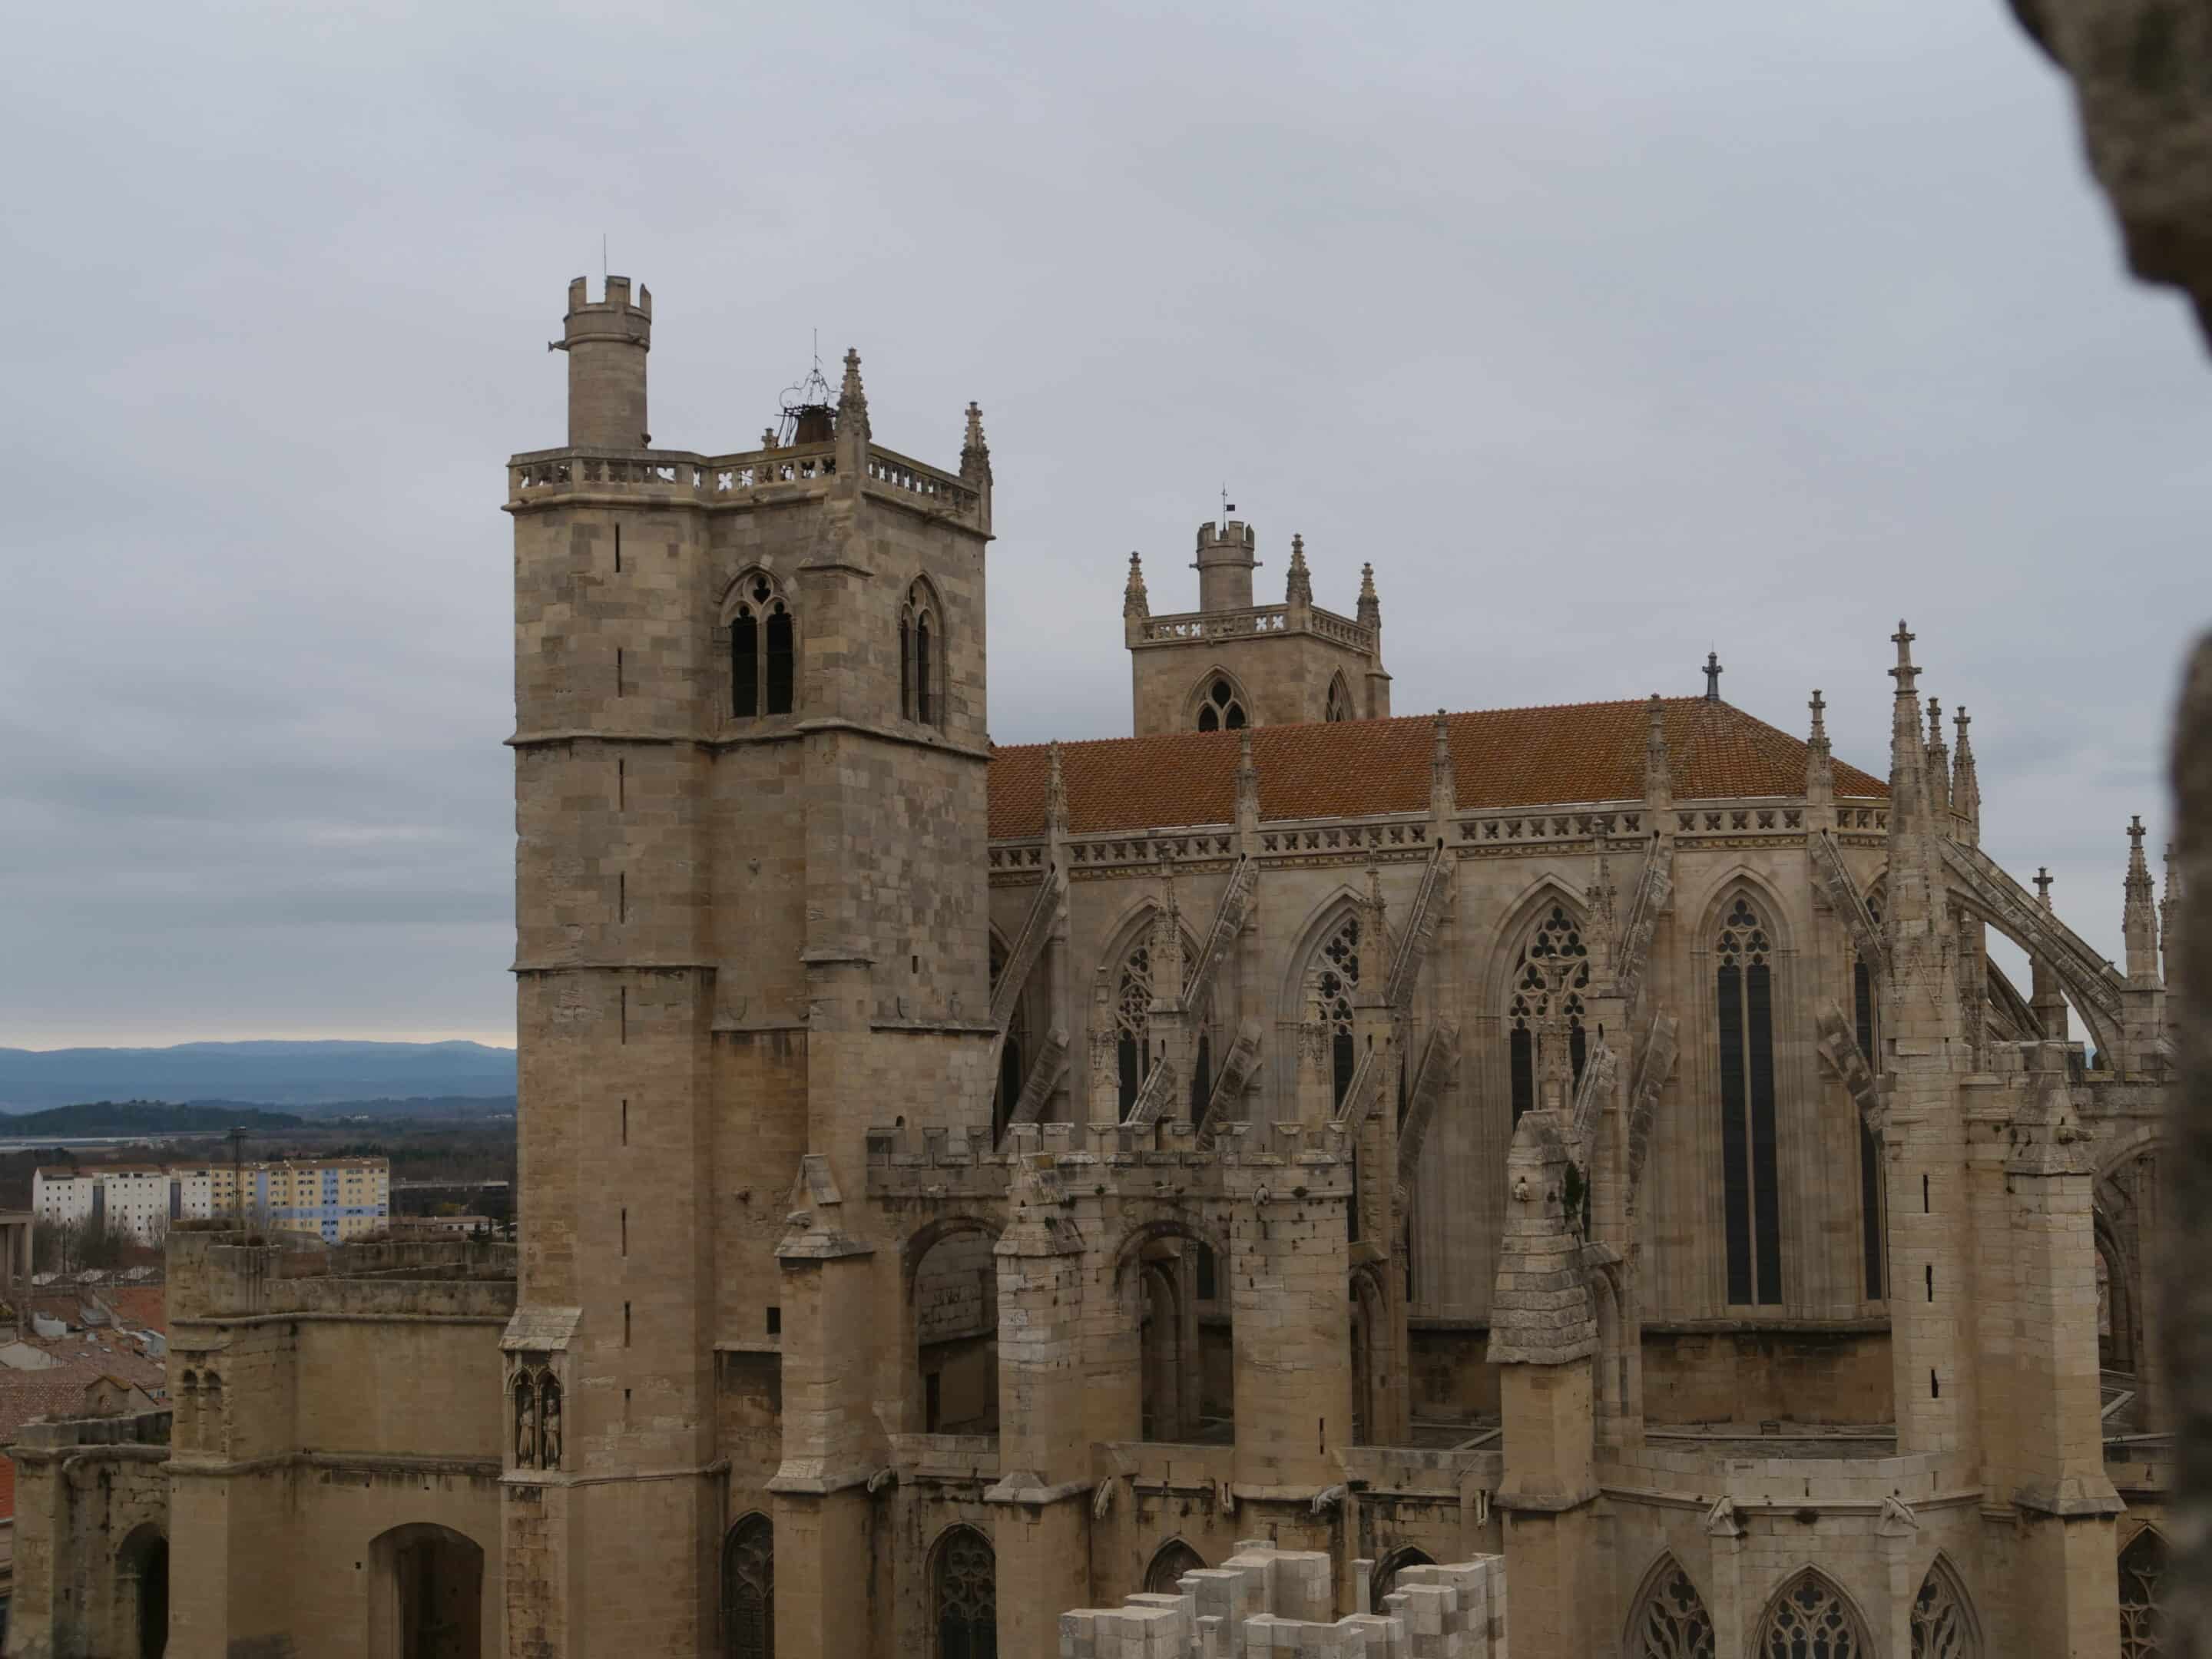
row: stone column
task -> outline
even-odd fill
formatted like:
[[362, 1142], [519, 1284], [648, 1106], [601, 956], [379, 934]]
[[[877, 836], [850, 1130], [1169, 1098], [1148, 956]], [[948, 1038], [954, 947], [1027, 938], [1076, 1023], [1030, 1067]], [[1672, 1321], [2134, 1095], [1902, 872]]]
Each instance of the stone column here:
[[1503, 1513], [1508, 1581], [1513, 1587], [1512, 1649], [1516, 1659], [1582, 1659], [1600, 1650], [1595, 1597], [1599, 1585], [1591, 1518], [1595, 1496], [1591, 1360], [1598, 1344], [1589, 1293], [1564, 1204], [1568, 1155], [1560, 1124], [1551, 1112], [1527, 1112], [1516, 1127], [1507, 1166], [1507, 1212], [1493, 1300], [1488, 1358], [1500, 1369], [1505, 1471], [1495, 1504]]
[[1346, 1207], [1352, 1200], [1348, 1162], [1328, 1151], [1250, 1155], [1224, 1171], [1233, 1203], [1229, 1270], [1234, 1335], [1234, 1477], [1237, 1488], [1314, 1492], [1342, 1480], [1341, 1450], [1351, 1440], [1352, 1418], [1347, 1293], [1348, 1267]]
[[985, 1493], [986, 1501], [1001, 1506], [992, 1525], [998, 1564], [997, 1632], [999, 1650], [1010, 1656], [1052, 1652], [1060, 1610], [1089, 1598], [1089, 1439], [1084, 1431], [1082, 1343], [1084, 1250], [1050, 1154], [1033, 1154], [1015, 1170], [1009, 1195], [1012, 1220], [994, 1247], [998, 1272], [1000, 1480]]
[[2005, 1168], [2010, 1193], [2009, 1233], [2020, 1339], [2007, 1369], [2014, 1410], [2004, 1462], [2017, 1475], [2013, 1498], [2022, 1512], [2020, 1629], [2040, 1631], [2053, 1651], [2089, 1658], [2118, 1654], [2115, 1518], [2123, 1506], [2103, 1468], [2090, 1135], [2073, 1115], [2063, 1045], [2043, 1042], [2033, 1048], [2036, 1070], [2009, 1128], [2014, 1151]]

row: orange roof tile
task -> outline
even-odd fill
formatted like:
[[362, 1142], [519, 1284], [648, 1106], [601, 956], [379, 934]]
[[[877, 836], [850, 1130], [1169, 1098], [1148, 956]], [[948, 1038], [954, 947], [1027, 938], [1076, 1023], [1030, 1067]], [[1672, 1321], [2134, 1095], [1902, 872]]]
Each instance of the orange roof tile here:
[[[1650, 703], [1645, 700], [1447, 714], [1459, 807], [1477, 811], [1640, 799]], [[1279, 820], [1421, 811], [1427, 805], [1434, 717], [1422, 715], [1377, 720], [1255, 727], [1252, 733], [1262, 819]], [[1231, 822], [1240, 733], [1196, 732], [1062, 744], [1060, 752], [1073, 833]], [[1694, 696], [1664, 701], [1662, 716], [1678, 800], [1802, 795], [1808, 744], [1725, 702]], [[1016, 840], [1043, 834], [1049, 771], [1048, 744], [999, 747], [990, 764], [989, 836]], [[1838, 796], [1886, 798], [1883, 780], [1839, 761], [1833, 767]]]

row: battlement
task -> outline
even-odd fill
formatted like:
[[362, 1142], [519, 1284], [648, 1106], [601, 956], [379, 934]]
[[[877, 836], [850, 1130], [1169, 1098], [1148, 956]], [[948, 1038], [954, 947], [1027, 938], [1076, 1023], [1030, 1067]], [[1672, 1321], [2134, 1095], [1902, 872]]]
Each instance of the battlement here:
[[632, 304], [632, 284], [628, 276], [609, 276], [604, 279], [604, 297], [599, 301], [589, 301], [587, 278], [580, 276], [571, 280], [568, 289], [568, 313], [572, 319], [584, 313], [626, 314], [649, 322], [653, 313], [651, 290], [641, 284], [637, 287], [635, 302]]
[[1239, 520], [1231, 520], [1223, 524], [1210, 520], [1201, 524], [1197, 530], [1196, 546], [1202, 556], [1209, 549], [1233, 549], [1249, 552], [1256, 546], [1256, 532], [1254, 526]]
[[1288, 1201], [1335, 1193], [1352, 1162], [1352, 1134], [1343, 1124], [1230, 1123], [1218, 1127], [1212, 1148], [1200, 1146], [1193, 1124], [1176, 1118], [1149, 1124], [1016, 1124], [1000, 1149], [967, 1129], [876, 1126], [867, 1132], [867, 1191], [878, 1198], [990, 1198], [1003, 1195], [1017, 1167], [1042, 1154], [1069, 1195], [1152, 1199], [1167, 1196], [1207, 1197], [1248, 1191]]

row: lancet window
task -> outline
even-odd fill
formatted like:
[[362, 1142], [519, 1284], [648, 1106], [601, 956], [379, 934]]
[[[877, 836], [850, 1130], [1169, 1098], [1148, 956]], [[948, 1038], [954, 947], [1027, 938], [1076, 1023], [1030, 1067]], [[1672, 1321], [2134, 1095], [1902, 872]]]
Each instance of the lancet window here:
[[1328, 722], [1341, 722], [1353, 718], [1349, 691], [1342, 675], [1333, 678], [1327, 694], [1324, 718]]
[[2163, 1536], [2146, 1527], [2133, 1539], [2118, 1559], [2120, 1642], [2120, 1659], [2152, 1659], [2166, 1650], [2160, 1593], [2168, 1551]]
[[1713, 1621], [1696, 1588], [1680, 1565], [1670, 1559], [1654, 1575], [1651, 1585], [1631, 1623], [1629, 1640], [1629, 1659], [1714, 1659], [1716, 1650]]
[[1944, 1565], [1940, 1560], [1930, 1567], [1917, 1594], [1911, 1616], [1911, 1659], [1974, 1659], [1978, 1650], [1960, 1589]]
[[726, 1535], [722, 1555], [722, 1659], [775, 1659], [772, 1523], [767, 1516], [755, 1512], [740, 1519]]
[[1199, 705], [1196, 722], [1197, 729], [1202, 732], [1241, 729], [1248, 724], [1246, 711], [1231, 683], [1226, 678], [1216, 678]]
[[1139, 944], [1125, 957], [1117, 981], [1114, 1010], [1120, 1083], [1119, 1103], [1124, 1116], [1133, 1105], [1144, 1079], [1158, 1056], [1152, 1038], [1151, 1010], [1153, 996], [1151, 954], [1148, 944]]
[[1718, 1060], [1729, 1303], [1739, 1304], [1774, 1304], [1782, 1301], [1773, 1030], [1773, 980], [1771, 934], [1745, 895], [1731, 901], [1716, 938]]
[[1586, 948], [1580, 934], [1580, 922], [1563, 902], [1550, 906], [1523, 946], [1514, 974], [1506, 1015], [1513, 1121], [1537, 1104], [1538, 1034], [1551, 1010], [1552, 985], [1559, 976], [1571, 1075], [1578, 1081], [1586, 1059], [1583, 993], [1589, 981]]
[[901, 612], [899, 627], [901, 657], [901, 717], [942, 727], [944, 718], [941, 680], [944, 629], [940, 610], [927, 582], [917, 580], [910, 589]]
[[1820, 1573], [1808, 1570], [1794, 1581], [1770, 1610], [1753, 1650], [1755, 1659], [1872, 1659], [1873, 1647], [1838, 1590]]
[[738, 718], [789, 714], [794, 706], [796, 654], [793, 617], [783, 595], [764, 573], [756, 573], [741, 580], [730, 620], [732, 715]]
[[980, 1533], [966, 1526], [956, 1526], [946, 1534], [937, 1550], [933, 1590], [937, 1638], [937, 1659], [995, 1659], [995, 1558], [991, 1543]]
[[[1879, 1141], [1862, 1118], [1859, 1127], [1863, 1255], [1865, 1295], [1869, 1300], [1879, 1300], [1886, 1296], [1885, 1201]], [[1860, 1050], [1869, 1067], [1879, 1071], [1878, 1044], [1880, 1034], [1873, 965], [1855, 952], [1853, 978], [1856, 1034]], [[1882, 896], [1876, 894], [1867, 901], [1877, 923], [1882, 919]]]
[[[994, 1115], [994, 1136], [1003, 1133], [1025, 1082], [1028, 1060], [1028, 1031], [1024, 999], [1017, 997], [1001, 1048]], [[1006, 949], [994, 932], [989, 939], [989, 971], [994, 1000], [1006, 961]]]
[[1361, 983], [1361, 925], [1357, 915], [1347, 915], [1322, 945], [1318, 963], [1322, 1018], [1330, 1032], [1334, 1103], [1340, 1107], [1357, 1066], [1352, 1031], [1352, 1006]]
[[1204, 1569], [1206, 1563], [1194, 1549], [1182, 1539], [1172, 1539], [1162, 1547], [1152, 1559], [1146, 1575], [1145, 1588], [1148, 1593], [1173, 1595], [1177, 1593], [1181, 1578], [1189, 1572]]

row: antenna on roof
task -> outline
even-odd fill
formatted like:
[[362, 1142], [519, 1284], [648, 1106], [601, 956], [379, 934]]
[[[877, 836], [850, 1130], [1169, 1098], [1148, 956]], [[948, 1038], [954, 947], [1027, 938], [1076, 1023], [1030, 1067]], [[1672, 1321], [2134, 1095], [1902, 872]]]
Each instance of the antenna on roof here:
[[1221, 489], [1222, 514], [1221, 526], [1224, 535], [1229, 514], [1237, 511], [1236, 504], [1229, 501], [1224, 483]]

